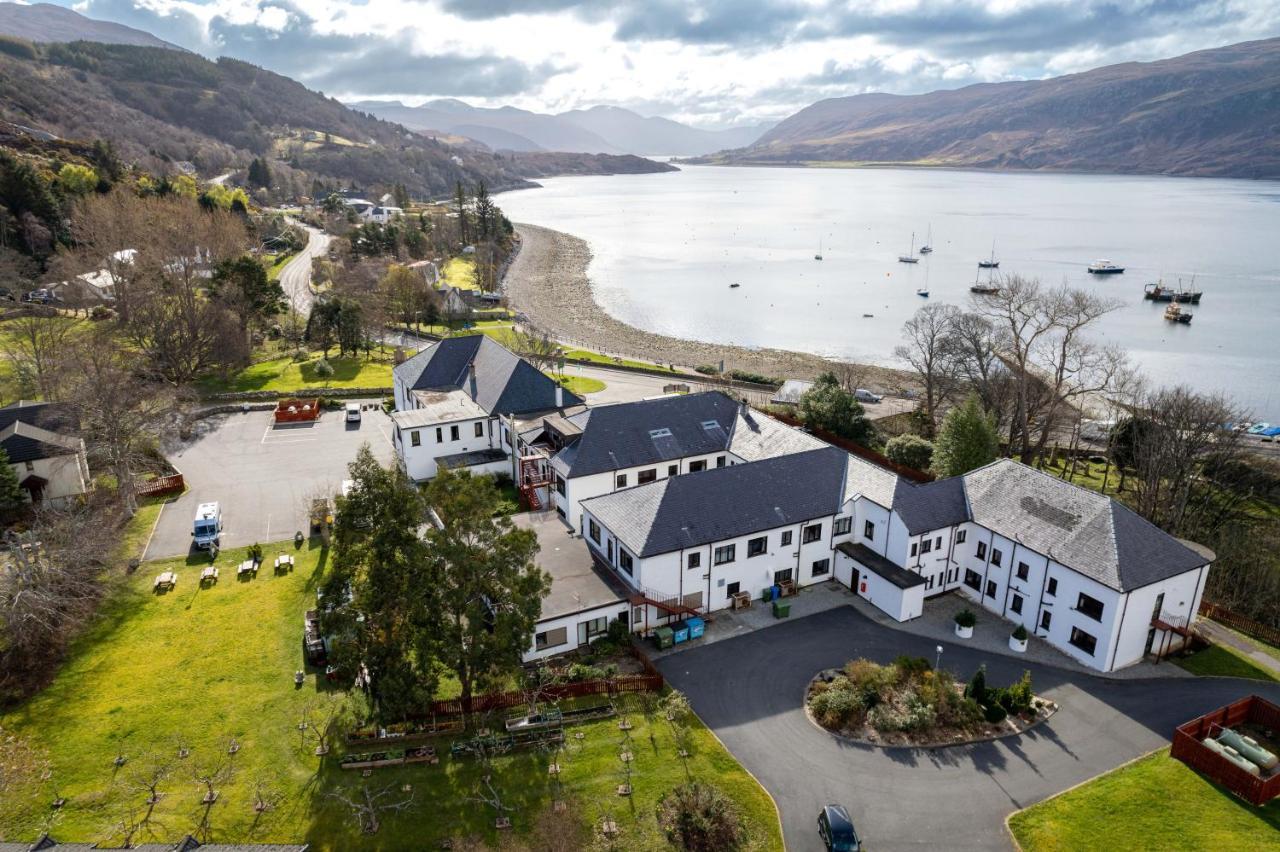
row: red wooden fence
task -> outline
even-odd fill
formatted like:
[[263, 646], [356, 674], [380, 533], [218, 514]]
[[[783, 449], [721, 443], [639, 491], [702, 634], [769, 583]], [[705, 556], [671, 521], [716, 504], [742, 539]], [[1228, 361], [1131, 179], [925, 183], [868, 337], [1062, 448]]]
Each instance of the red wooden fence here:
[[1259, 696], [1250, 696], [1179, 726], [1175, 731], [1171, 752], [1172, 756], [1253, 804], [1261, 806], [1280, 794], [1280, 772], [1268, 778], [1257, 777], [1235, 765], [1225, 758], [1205, 747], [1201, 741], [1219, 728], [1230, 728], [1245, 722], [1251, 722], [1274, 730], [1280, 727], [1280, 708]]
[[1200, 615], [1207, 617], [1233, 628], [1252, 637], [1276, 646], [1280, 646], [1280, 631], [1274, 628], [1234, 612], [1220, 605], [1206, 601], [1202, 601], [1199, 611]]
[[314, 421], [320, 414], [320, 401], [317, 397], [310, 399], [285, 399], [278, 402], [274, 417], [276, 423], [293, 423]]

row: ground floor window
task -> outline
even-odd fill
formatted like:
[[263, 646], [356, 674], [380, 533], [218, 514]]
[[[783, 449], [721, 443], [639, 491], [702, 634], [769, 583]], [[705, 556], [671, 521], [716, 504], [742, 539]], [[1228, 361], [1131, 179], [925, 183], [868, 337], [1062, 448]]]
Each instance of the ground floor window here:
[[594, 519], [590, 519], [588, 523], [589, 536], [596, 544], [600, 544], [600, 527]]
[[793, 576], [792, 569], [788, 568], [774, 572], [774, 584], [780, 584], [780, 583], [792, 580]]
[[535, 638], [535, 650], [540, 651], [566, 644], [567, 642], [567, 627], [560, 627], [552, 630], [536, 633]]
[[1096, 650], [1097, 639], [1092, 635], [1085, 632], [1074, 626], [1071, 632], [1069, 643], [1092, 656]]
[[976, 591], [980, 591], [981, 587], [981, 578], [978, 573], [970, 569], [966, 569], [965, 573], [964, 584]]
[[1044, 611], [1041, 616], [1040, 624], [1040, 628], [1047, 631], [1050, 627], [1052, 618], [1052, 611]]
[[607, 616], [603, 616], [582, 623], [584, 627], [586, 636], [589, 639], [607, 633]]
[[1010, 609], [1017, 614], [1021, 614], [1023, 606], [1023, 597], [1015, 593], [1012, 597], [1010, 604]]
[[813, 562], [812, 570], [813, 576], [827, 575], [830, 570], [830, 560], [826, 558]]
[[986, 597], [995, 599], [997, 592], [997, 585], [995, 581], [988, 580], [986, 588]]
[[740, 591], [740, 581], [727, 584], [726, 589], [726, 597], [731, 598]]

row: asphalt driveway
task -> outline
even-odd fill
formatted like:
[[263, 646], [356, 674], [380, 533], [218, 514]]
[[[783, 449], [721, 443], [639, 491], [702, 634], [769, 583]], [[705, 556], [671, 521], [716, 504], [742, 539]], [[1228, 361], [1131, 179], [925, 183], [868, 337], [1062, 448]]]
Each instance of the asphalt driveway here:
[[1019, 737], [945, 749], [883, 749], [851, 744], [827, 734], [808, 721], [801, 707], [805, 687], [815, 673], [859, 656], [886, 663], [901, 653], [935, 658], [934, 641], [877, 625], [847, 606], [670, 656], [657, 664], [672, 685], [686, 693], [697, 713], [772, 794], [781, 809], [786, 847], [793, 852], [816, 852], [822, 848], [815, 831], [816, 814], [826, 802], [845, 803], [870, 850], [1009, 849], [1012, 844], [1002, 822], [1007, 815], [1167, 743], [1175, 725], [1251, 692], [1280, 702], [1280, 685], [1219, 678], [1109, 680], [979, 651], [945, 642], [942, 665], [966, 680], [979, 664], [986, 663], [989, 683], [1008, 684], [1030, 668], [1036, 692], [1056, 700], [1063, 708], [1044, 724]]
[[199, 422], [196, 437], [167, 451], [168, 458], [184, 475], [189, 490], [180, 498], [164, 507], [144, 558], [152, 559], [186, 554], [191, 547], [191, 532], [195, 509], [202, 502], [219, 501], [224, 516], [223, 548], [287, 539], [307, 526], [310, 499], [315, 495], [339, 493], [348, 466], [362, 444], [368, 442], [376, 458], [384, 464], [394, 458], [390, 419], [380, 409], [364, 411], [360, 424], [346, 424], [342, 411], [326, 411], [314, 425], [273, 427], [271, 411], [219, 415]]

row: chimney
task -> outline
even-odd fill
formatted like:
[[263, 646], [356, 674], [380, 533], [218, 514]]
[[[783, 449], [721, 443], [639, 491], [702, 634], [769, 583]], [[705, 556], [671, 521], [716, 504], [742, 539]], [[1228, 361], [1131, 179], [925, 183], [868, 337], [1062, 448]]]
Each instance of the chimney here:
[[474, 361], [468, 363], [468, 377], [469, 393], [472, 400], [475, 401], [477, 397], [477, 384], [476, 371]]
[[558, 383], [557, 382], [555, 390], [555, 407], [558, 409], [563, 408], [564, 404], [563, 393], [564, 393], [563, 386]]

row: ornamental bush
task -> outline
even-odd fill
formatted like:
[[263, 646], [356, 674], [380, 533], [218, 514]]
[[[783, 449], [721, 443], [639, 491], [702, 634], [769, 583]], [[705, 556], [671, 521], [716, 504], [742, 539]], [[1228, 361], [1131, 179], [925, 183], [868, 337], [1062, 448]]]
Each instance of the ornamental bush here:
[[676, 788], [664, 795], [657, 806], [657, 820], [667, 839], [675, 848], [695, 852], [728, 852], [741, 848], [746, 839], [746, 833], [733, 802], [714, 786], [695, 781]]
[[316, 361], [313, 369], [316, 376], [322, 378], [327, 378], [332, 377], [334, 373], [334, 369], [327, 359], [321, 358]]
[[970, 610], [966, 608], [957, 613], [954, 617], [955, 623], [962, 627], [972, 627], [976, 625], [976, 615]]
[[1005, 720], [1008, 714], [1004, 708], [998, 704], [993, 704], [985, 708], [984, 713], [984, 717], [988, 723], [997, 724]]

